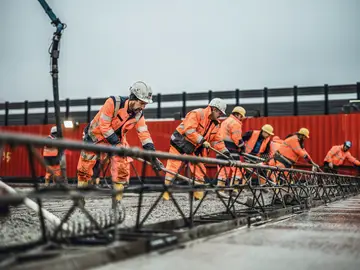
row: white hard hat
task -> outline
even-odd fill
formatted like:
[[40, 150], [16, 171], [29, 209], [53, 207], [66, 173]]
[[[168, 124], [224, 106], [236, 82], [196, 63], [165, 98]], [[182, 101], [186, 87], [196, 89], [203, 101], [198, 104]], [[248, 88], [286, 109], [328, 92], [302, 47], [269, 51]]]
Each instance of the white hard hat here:
[[130, 93], [135, 95], [136, 97], [137, 98], [142, 101], [151, 104], [149, 103], [153, 103], [152, 96], [152, 90], [150, 86], [141, 81], [136, 81], [130, 88]]
[[210, 101], [209, 106], [214, 107], [218, 109], [225, 115], [226, 115], [226, 109], [227, 105], [225, 101], [219, 98], [215, 98]]
[[58, 127], [54, 126], [52, 127], [51, 128], [50, 134], [51, 132], [51, 134], [56, 133], [57, 133], [57, 128]]

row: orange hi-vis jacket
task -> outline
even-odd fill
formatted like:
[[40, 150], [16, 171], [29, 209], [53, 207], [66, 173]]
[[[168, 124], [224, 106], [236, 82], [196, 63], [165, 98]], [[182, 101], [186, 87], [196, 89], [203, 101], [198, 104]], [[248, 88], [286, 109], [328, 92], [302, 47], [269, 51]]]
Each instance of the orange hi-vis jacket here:
[[343, 149], [343, 145], [335, 145], [337, 146], [333, 146], [327, 154], [324, 160], [326, 162], [331, 163], [336, 166], [344, 165], [343, 164], [346, 159], [350, 162], [357, 166], [360, 166], [360, 161], [353, 157], [349, 151], [344, 152]]
[[132, 114], [128, 112], [129, 101], [128, 97], [117, 97], [111, 96], [106, 101], [85, 130], [85, 140], [93, 142], [93, 143], [106, 142], [112, 145], [116, 145], [120, 143], [127, 146], [126, 135], [128, 131], [135, 127], [139, 138], [144, 149], [151, 150], [156, 150], [146, 124], [143, 112], [140, 112], [136, 114]]
[[[43, 151], [43, 156], [47, 164], [47, 165], [51, 166], [55, 165], [60, 164], [60, 161], [61, 157], [59, 154], [58, 148], [52, 147], [44, 146]], [[53, 137], [51, 134], [50, 136], [49, 134], [48, 139], [56, 139], [56, 137]]]
[[244, 143], [242, 139], [242, 122], [234, 116], [232, 115], [231, 115], [221, 123], [220, 128], [220, 133], [223, 140], [225, 144], [225, 146], [230, 152], [231, 153], [239, 153], [239, 148], [241, 148], [244, 144]]
[[219, 131], [220, 123], [216, 121], [210, 119], [211, 111], [211, 107], [209, 106], [203, 110], [202, 108], [193, 110], [188, 113], [185, 118], [172, 135], [170, 143], [181, 153], [190, 154], [194, 152], [196, 148], [200, 147], [204, 141], [207, 141], [216, 149], [223, 152], [227, 151], [224, 144]]
[[270, 143], [270, 157], [273, 157], [276, 152], [280, 147], [284, 141], [284, 140], [273, 138]]
[[[252, 153], [255, 149], [257, 143], [261, 132], [260, 130], [253, 130], [255, 131], [251, 131], [251, 134], [250, 138], [246, 138], [246, 136], [244, 136], [245, 145], [245, 149], [246, 153]], [[255, 154], [257, 155], [262, 154], [269, 152], [269, 145], [271, 138], [270, 136], [265, 139], [263, 139], [258, 150]], [[246, 132], [249, 133], [250, 135], [250, 132]]]
[[279, 153], [293, 164], [296, 163], [299, 158], [302, 157], [306, 159], [310, 162], [312, 160], [310, 156], [307, 152], [300, 144], [300, 143], [299, 139], [297, 135], [292, 135], [284, 140], [284, 141], [281, 145], [278, 150], [278, 154]]

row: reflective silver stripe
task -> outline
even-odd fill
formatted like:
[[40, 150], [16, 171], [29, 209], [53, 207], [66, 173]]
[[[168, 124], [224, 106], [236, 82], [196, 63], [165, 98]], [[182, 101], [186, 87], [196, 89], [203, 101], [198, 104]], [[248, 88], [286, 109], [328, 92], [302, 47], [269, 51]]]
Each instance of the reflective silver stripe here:
[[179, 128], [184, 129], [184, 124], [182, 122], [179, 126]]
[[190, 129], [184, 132], [186, 133], [184, 134], [188, 135], [196, 132], [196, 130], [194, 129]]
[[225, 148], [220, 151], [223, 153], [224, 153], [228, 151], [227, 148]]
[[150, 138], [148, 138], [142, 141], [142, 145], [145, 145], [149, 143], [153, 143], [152, 139]]
[[223, 141], [216, 141], [211, 143], [212, 145], [213, 146], [214, 146], [222, 142]]
[[203, 141], [203, 136], [199, 135], [197, 138], [197, 143], [201, 143], [202, 139]]
[[139, 121], [142, 115], [142, 112], [140, 112], [136, 114], [135, 118], [137, 122]]
[[115, 98], [116, 103], [115, 101], [115, 105], [113, 117], [114, 117], [116, 116], [118, 112], [120, 107], [120, 102], [121, 104], [120, 99], [120, 98], [121, 97], [117, 96]]
[[165, 176], [165, 180], [172, 181], [173, 180], [175, 176]]
[[137, 132], [140, 132], [138, 133], [148, 131], [148, 127], [145, 125], [146, 126], [141, 126], [137, 128]]
[[112, 129], [111, 129], [107, 131], [103, 134], [105, 138], [107, 138], [113, 134], [114, 134], [114, 130]]
[[97, 160], [98, 156], [97, 158], [97, 155], [93, 154], [86, 154], [86, 152], [82, 151], [81, 152], [81, 157], [86, 160]]
[[234, 131], [230, 134], [236, 134], [240, 133], [241, 135], [241, 131], [237, 130]]
[[232, 142], [234, 141], [230, 138], [232, 137], [226, 136], [224, 137], [224, 141]]
[[104, 120], [104, 121], [111, 122], [112, 118], [108, 116], [103, 113], [101, 113], [100, 118]]

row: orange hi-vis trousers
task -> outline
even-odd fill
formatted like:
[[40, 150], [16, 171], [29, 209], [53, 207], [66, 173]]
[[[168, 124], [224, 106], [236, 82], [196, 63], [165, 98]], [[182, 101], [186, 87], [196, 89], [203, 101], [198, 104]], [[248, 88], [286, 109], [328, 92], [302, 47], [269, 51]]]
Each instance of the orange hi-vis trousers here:
[[[269, 171], [268, 173], [268, 177], [270, 178], [272, 182], [279, 184], [279, 172], [277, 171]], [[279, 168], [286, 168], [285, 164], [284, 164], [281, 162], [272, 158], [267, 165], [272, 166]], [[284, 173], [285, 178], [288, 179], [288, 176], [289, 174], [286, 170]]]
[[[231, 183], [233, 183], [233, 181], [235, 185], [239, 184], [243, 184], [242, 181], [243, 176], [241, 170], [241, 168], [233, 167], [225, 167], [217, 166], [217, 168], [219, 172], [217, 179], [218, 179], [218, 186], [225, 186], [226, 180], [229, 179], [231, 180]], [[233, 180], [234, 178], [234, 182]]]
[[61, 176], [61, 171], [60, 164], [56, 164], [58, 165], [53, 165], [51, 166], [47, 165], [46, 168], [45, 180], [45, 184], [48, 185], [50, 182], [52, 178], [53, 182], [56, 182], [56, 178]]
[[[199, 163], [195, 166], [192, 164], [190, 164], [190, 170], [193, 175], [195, 172], [195, 181], [193, 181], [197, 184], [203, 184], [205, 183], [204, 178], [206, 171], [204, 164], [200, 163]], [[166, 167], [166, 169], [175, 173], [178, 173], [182, 163], [182, 161], [178, 160], [174, 160], [168, 159]], [[166, 185], [170, 185], [174, 179], [174, 175], [169, 173], [166, 173], [165, 178], [165, 183]], [[181, 155], [178, 151], [177, 149], [172, 146], [170, 146], [170, 148], [169, 153], [172, 154]]]
[[[99, 158], [105, 159], [107, 155], [101, 155], [101, 156], [94, 152], [86, 151], [82, 150], [80, 154], [79, 161], [78, 160], [77, 170], [78, 186], [88, 185], [86, 184], [93, 178], [94, 174], [94, 168], [96, 172], [97, 161], [101, 159]], [[113, 183], [121, 184], [126, 185], [129, 183], [130, 175], [130, 166], [131, 158], [127, 157], [122, 157], [115, 155], [110, 158], [111, 160], [110, 169]]]

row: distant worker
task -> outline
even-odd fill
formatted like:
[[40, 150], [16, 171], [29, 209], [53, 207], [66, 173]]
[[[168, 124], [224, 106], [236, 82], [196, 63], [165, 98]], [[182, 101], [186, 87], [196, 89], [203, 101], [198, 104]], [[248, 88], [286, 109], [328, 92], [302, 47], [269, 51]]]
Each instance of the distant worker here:
[[345, 160], [347, 160], [359, 169], [360, 167], [360, 161], [356, 159], [356, 158], [352, 156], [349, 150], [353, 144], [349, 141], [345, 141], [343, 145], [337, 145], [332, 147], [327, 154], [324, 160], [324, 168], [325, 172], [333, 173], [337, 173], [338, 167], [344, 164]]
[[[234, 160], [240, 161], [240, 157], [239, 155], [241, 151], [245, 151], [245, 145], [242, 138], [242, 122], [246, 116], [246, 111], [243, 107], [237, 106], [233, 110], [230, 116], [221, 123], [220, 130], [221, 137], [224, 142], [225, 146], [229, 151]], [[224, 187], [228, 179], [234, 180], [233, 181], [236, 186], [239, 184], [242, 177], [241, 169], [234, 167], [224, 167], [218, 166], [218, 170], [219, 172], [217, 182], [217, 186]], [[217, 154], [216, 158], [222, 159], [223, 157]], [[238, 190], [234, 190], [235, 194]], [[232, 183], [229, 184], [232, 185]]]
[[[299, 158], [302, 158], [310, 164], [319, 169], [319, 165], [314, 162], [306, 150], [305, 151], [304, 144], [305, 140], [309, 138], [309, 130], [305, 128], [301, 128], [299, 131], [294, 134], [290, 134], [284, 141], [278, 149], [273, 158], [269, 162], [269, 166], [274, 166], [280, 168], [292, 168], [294, 164], [298, 161]], [[276, 184], [276, 178], [279, 173], [274, 173], [270, 176], [274, 184]], [[285, 177], [289, 174], [285, 173]]]
[[245, 151], [246, 153], [251, 155], [258, 156], [269, 155], [270, 151], [270, 146], [271, 138], [274, 134], [273, 132], [274, 130], [272, 126], [268, 124], [266, 124], [262, 126], [261, 130], [251, 130], [245, 133], [242, 138], [245, 144]]
[[[110, 145], [116, 147], [127, 147], [128, 143], [126, 139], [127, 132], [133, 128], [136, 128], [138, 136], [145, 150], [155, 151], [155, 147], [146, 124], [143, 112], [147, 104], [152, 103], [152, 91], [150, 86], [143, 82], [139, 81], [133, 84], [130, 88], [130, 93], [129, 97], [112, 96], [108, 98], [93, 119], [84, 130], [84, 141], [96, 144], [101, 144]], [[113, 187], [116, 191], [123, 191], [129, 182], [130, 174], [130, 158], [117, 155], [112, 155], [111, 160], [111, 172]], [[89, 181], [92, 180], [97, 161], [100, 159], [98, 153], [82, 150], [80, 156], [77, 167], [78, 187], [82, 187], [87, 186]], [[153, 159], [154, 169], [159, 170], [163, 167], [162, 163], [157, 159]], [[113, 201], [113, 208], [122, 198], [122, 193], [120, 192]]]
[[[51, 147], [45, 146], [43, 150], [43, 155], [47, 168], [46, 166], [45, 182], [45, 186], [49, 186], [52, 179], [54, 183], [61, 177], [61, 172], [60, 163], [62, 159], [62, 153], [59, 153], [58, 149], [54, 147]], [[57, 127], [53, 126], [50, 131], [50, 135], [48, 135], [48, 138], [53, 140], [58, 138], [57, 137]]]
[[[186, 155], [207, 156], [210, 145], [230, 158], [230, 153], [226, 148], [220, 134], [219, 129], [220, 128], [219, 117], [226, 114], [226, 102], [219, 98], [213, 98], [206, 109], [201, 108], [190, 111], [180, 125], [176, 129], [172, 135], [170, 141], [170, 149], [168, 153], [180, 155], [188, 154]], [[193, 174], [195, 170], [195, 184], [205, 184], [204, 176], [207, 171], [203, 163], [197, 163], [196, 169], [191, 163], [190, 168]], [[166, 169], [177, 174], [181, 166], [182, 162], [178, 160], [167, 159]], [[165, 180], [165, 185], [171, 185], [174, 179], [174, 175], [170, 173], [166, 173]], [[194, 198], [197, 200], [203, 198], [203, 191], [194, 191]], [[163, 196], [163, 200], [170, 200], [169, 193], [165, 192]]]

